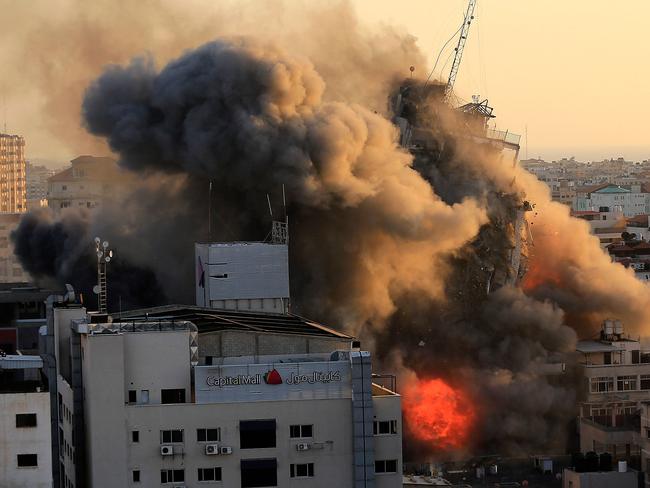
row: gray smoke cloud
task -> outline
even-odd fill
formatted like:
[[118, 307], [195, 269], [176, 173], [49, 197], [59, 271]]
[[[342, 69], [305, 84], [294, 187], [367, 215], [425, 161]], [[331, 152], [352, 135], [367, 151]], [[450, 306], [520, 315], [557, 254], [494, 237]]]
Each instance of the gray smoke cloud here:
[[[328, 93], [329, 79], [322, 76], [307, 56], [289, 54], [271, 43], [236, 38], [213, 41], [181, 56], [159, 69], [151, 57], [137, 57], [128, 64], [111, 66], [88, 87], [81, 109], [89, 132], [106, 139], [124, 167], [136, 175], [122, 196], [88, 221], [86, 217], [57, 222], [41, 215], [29, 215], [16, 234], [17, 252], [38, 276], [67, 276], [61, 266], [48, 263], [69, 263], [70, 250], [87, 246], [88, 227], [110, 239], [128, 262], [153, 270], [169, 298], [185, 301], [193, 294], [192, 243], [206, 238], [207, 184], [214, 181], [215, 239], [259, 239], [269, 226], [265, 202], [267, 193], [277, 197], [283, 184], [287, 191], [292, 227], [292, 292], [298, 310], [319, 320], [342, 324], [371, 345], [383, 365], [401, 365], [404, 379], [440, 378], [466, 392], [481, 419], [469, 449], [481, 452], [521, 452], [563, 443], [566, 424], [572, 416], [576, 387], [572, 376], [548, 376], [543, 370], [548, 361], [575, 348], [577, 324], [567, 322], [568, 299], [556, 300], [531, 284], [528, 295], [511, 281], [495, 279], [511, 259], [515, 220], [527, 197], [548, 209], [547, 223], [568, 232], [572, 221], [555, 208], [537, 181], [493, 151], [458, 136], [468, 129], [445, 105], [433, 100], [421, 115], [430, 129], [433, 149], [413, 156], [397, 144], [398, 130], [387, 118], [359, 104], [333, 101]], [[618, 311], [620, 302], [601, 290], [602, 302], [589, 318]], [[56, 248], [55, 255], [41, 256], [46, 244], [60, 239], [62, 225], [68, 245]], [[567, 254], [544, 255], [552, 267], [561, 268], [568, 260]], [[588, 282], [570, 281], [576, 296], [590, 292]], [[578, 263], [575, 273], [598, 274], [615, 265], [592, 269]], [[388, 71], [379, 84], [382, 91], [393, 85], [394, 72]], [[579, 228], [578, 237], [592, 250], [586, 229]], [[33, 240], [43, 233], [51, 240]]]

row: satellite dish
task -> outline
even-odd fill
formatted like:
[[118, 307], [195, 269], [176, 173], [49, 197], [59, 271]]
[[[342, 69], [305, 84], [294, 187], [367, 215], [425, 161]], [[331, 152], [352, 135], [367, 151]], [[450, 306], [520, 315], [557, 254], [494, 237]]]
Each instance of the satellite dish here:
[[415, 70], [415, 66], [410, 66], [409, 71], [410, 69], [410, 71], [412, 74]]
[[102, 244], [102, 246], [104, 249], [108, 248], [109, 244], [108, 241], [104, 241]]
[[96, 244], [99, 244], [101, 241], [102, 240], [98, 237], [94, 237], [96, 238], [94, 240]]
[[111, 258], [112, 257], [108, 256], [105, 258], [105, 262], [108, 263], [110, 262]]
[[93, 288], [93, 292], [96, 294], [99, 294], [100, 290], [99, 285], [95, 285]]
[[103, 254], [103, 252], [101, 251], [97, 251], [97, 253], [96, 253], [98, 258], [101, 258]]

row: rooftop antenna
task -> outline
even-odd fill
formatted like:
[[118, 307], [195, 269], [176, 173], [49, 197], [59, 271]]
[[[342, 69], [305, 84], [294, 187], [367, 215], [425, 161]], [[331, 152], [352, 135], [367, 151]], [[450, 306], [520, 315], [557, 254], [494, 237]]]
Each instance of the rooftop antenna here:
[[266, 197], [267, 195], [267, 200], [270, 214], [272, 221], [273, 219], [273, 215], [272, 208], [269, 195], [267, 192]]
[[108, 241], [101, 241], [100, 237], [95, 237], [94, 241], [96, 246], [97, 264], [97, 284], [93, 290], [98, 296], [98, 312], [103, 314], [107, 313], [107, 265], [113, 257], [113, 251], [109, 249], [109, 245]]
[[286, 201], [285, 186], [286, 185], [282, 184], [282, 189], [283, 205], [285, 222], [289, 223], [288, 222], [288, 218], [286, 206]]
[[211, 199], [212, 191], [212, 179], [210, 179], [209, 184], [208, 206], [208, 242], [209, 244], [212, 240], [211, 233], [211, 209], [212, 197]]

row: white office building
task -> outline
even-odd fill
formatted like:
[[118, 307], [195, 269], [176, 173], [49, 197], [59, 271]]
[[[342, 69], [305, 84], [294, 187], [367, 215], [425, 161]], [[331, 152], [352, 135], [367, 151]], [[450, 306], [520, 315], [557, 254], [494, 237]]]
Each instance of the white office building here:
[[401, 487], [401, 399], [392, 389], [374, 383], [370, 354], [359, 349], [351, 337], [295, 315], [218, 310], [189, 306], [170, 306], [127, 312], [111, 321], [106, 316], [92, 315], [74, 303], [50, 303], [48, 339], [56, 353], [57, 415], [59, 478], [62, 487], [85, 486], [94, 488], [140, 486], [195, 487], [209, 485], [235, 487]]

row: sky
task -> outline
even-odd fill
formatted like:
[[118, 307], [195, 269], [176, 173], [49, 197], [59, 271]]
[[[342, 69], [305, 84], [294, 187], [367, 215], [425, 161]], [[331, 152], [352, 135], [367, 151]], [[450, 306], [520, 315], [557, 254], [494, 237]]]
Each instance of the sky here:
[[[622, 156], [633, 160], [650, 159], [650, 139], [646, 117], [650, 110], [650, 46], [645, 31], [650, 12], [650, 0], [625, 0], [621, 2], [597, 0], [479, 0], [455, 89], [459, 96], [469, 101], [475, 94], [487, 99], [495, 109], [497, 128], [523, 134], [521, 158], [539, 156], [548, 160], [574, 156], [581, 161]], [[50, 60], [48, 46], [16, 56], [41, 30], [62, 22], [83, 3], [79, 0], [0, 0], [0, 10], [7, 14], [0, 21], [0, 94], [0, 113], [7, 122], [7, 131], [26, 136], [28, 158], [64, 162], [87, 148], [75, 147], [75, 138], [51, 131], [51, 125], [39, 123], [45, 118], [44, 94], [31, 83], [34, 73], [43, 73], [43, 65], [48, 65], [49, 87], [75, 74], [65, 63], [65, 55], [55, 49]], [[426, 75], [444, 44], [460, 25], [468, 0], [349, 0], [363, 24], [369, 27], [388, 24], [413, 35], [428, 61], [427, 66], [416, 66], [416, 74]], [[437, 76], [446, 79], [451, 61], [445, 63], [455, 42], [442, 53]], [[232, 10], [245, 1], [212, 0], [209, 4], [216, 10], [225, 4]], [[310, 5], [310, 0], [279, 0], [290, 16], [294, 4]], [[246, 1], [248, 8], [266, 4], [263, 0]], [[175, 42], [163, 35], [152, 40], [167, 44]], [[186, 5], [178, 0], [160, 0], [180, 6]], [[35, 61], [41, 62], [40, 71], [30, 68]], [[134, 54], [138, 54], [142, 46], [134, 43]], [[110, 28], [102, 34], [110, 38]], [[196, 8], [197, 15], [208, 15]], [[155, 5], [155, 0], [141, 2]], [[410, 67], [405, 63], [405, 76]], [[220, 35], [216, 26], [214, 36]]]
[[[580, 159], [599, 159], [622, 156], [632, 159], [650, 159], [650, 131], [647, 116], [650, 112], [650, 43], [647, 36], [647, 27], [650, 16], [650, 1], [646, 0], [507, 0], [478, 0], [475, 22], [471, 27], [455, 89], [468, 101], [474, 93], [488, 98], [497, 116], [495, 122], [499, 128], [522, 134], [527, 132], [528, 148], [523, 137], [521, 158], [541, 156], [547, 160], [573, 155]], [[468, 0], [354, 0], [355, 7], [365, 21], [403, 25], [418, 38], [421, 49], [435, 60], [441, 47], [461, 22]]]

